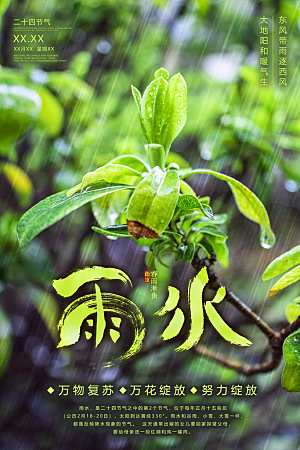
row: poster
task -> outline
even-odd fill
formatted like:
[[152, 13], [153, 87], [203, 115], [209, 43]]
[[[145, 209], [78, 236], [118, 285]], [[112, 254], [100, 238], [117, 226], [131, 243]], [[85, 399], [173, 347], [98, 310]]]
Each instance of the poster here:
[[[1, 0], [0, 141], [1, 156], [0, 365], [0, 448], [4, 450], [144, 449], [299, 449], [299, 376], [296, 341], [285, 341], [286, 369], [282, 351], [283, 341], [298, 329], [299, 268], [299, 73], [298, 52], [300, 8], [292, 1], [108, 1], [94, 0], [34, 2], [12, 2]], [[287, 268], [272, 269], [261, 279], [270, 263], [289, 250]], [[292, 284], [285, 279], [279, 289], [276, 283], [288, 268]], [[199, 172], [184, 178], [179, 196], [179, 174], [182, 178], [193, 169]], [[110, 195], [98, 195], [102, 188]], [[140, 106], [137, 88], [143, 97]]]

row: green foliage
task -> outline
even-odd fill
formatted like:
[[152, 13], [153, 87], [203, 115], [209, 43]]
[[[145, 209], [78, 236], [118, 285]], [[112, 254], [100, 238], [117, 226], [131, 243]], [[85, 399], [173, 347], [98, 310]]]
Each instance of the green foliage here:
[[187, 89], [185, 81], [181, 74], [177, 74], [172, 77], [168, 83], [169, 73], [163, 68], [155, 72], [154, 79], [146, 89], [142, 97], [137, 88], [132, 85], [132, 93], [138, 109], [142, 129], [148, 144], [158, 144], [164, 147], [166, 157], [173, 141], [184, 127], [186, 120]]
[[8, 6], [9, 6], [10, 0], [0, 0], [0, 20], [2, 16], [5, 12]]
[[9, 320], [1, 305], [0, 307], [0, 363], [0, 376], [4, 372], [9, 360], [12, 348], [12, 328]]
[[[284, 342], [283, 349], [283, 353], [286, 363], [282, 376], [282, 385], [285, 390], [289, 392], [300, 392], [300, 379], [299, 375], [300, 361], [299, 355], [300, 343], [300, 334], [299, 330], [297, 330], [287, 337]], [[264, 272], [262, 278], [264, 280], [269, 280], [287, 271], [300, 262], [300, 246], [296, 246], [278, 257], [270, 263]], [[271, 289], [269, 293], [271, 297], [281, 290], [300, 280], [300, 266], [298, 265], [279, 279]], [[294, 300], [294, 302], [286, 307], [286, 314], [287, 320], [291, 323], [297, 320], [300, 315], [300, 307], [299, 303], [300, 299], [299, 297]]]
[[23, 215], [19, 222], [17, 229], [19, 244], [21, 249], [24, 250], [28, 247], [31, 241], [36, 235], [73, 211], [87, 203], [111, 192], [126, 189], [131, 189], [131, 187], [125, 185], [113, 183], [109, 183], [105, 181], [100, 181], [99, 183], [94, 185], [92, 189], [81, 192], [71, 197], [67, 197], [67, 191], [62, 192], [48, 197], [33, 207]]
[[[0, 67], [0, 84], [24, 87], [37, 93], [43, 102], [40, 111], [17, 138], [1, 149], [4, 164], [11, 165], [1, 175], [1, 205], [4, 211], [0, 221], [1, 278], [7, 284], [3, 297], [7, 296], [8, 311], [12, 311], [14, 300], [22, 312], [21, 297], [31, 302], [45, 298], [45, 306], [52, 301], [42, 294], [49, 288], [54, 271], [63, 273], [66, 267], [114, 261], [121, 264], [135, 253], [133, 242], [111, 242], [95, 233], [88, 233], [90, 215], [79, 212], [64, 219], [59, 228], [52, 227], [45, 236], [37, 237], [23, 255], [18, 251], [15, 230], [17, 221], [29, 203], [34, 186], [34, 202], [80, 183], [84, 175], [110, 164], [124, 165], [142, 174], [157, 166], [163, 170], [171, 163], [177, 163], [181, 169], [203, 167], [227, 174], [249, 187], [275, 215], [280, 244], [284, 244], [285, 232], [292, 233], [298, 205], [296, 192], [300, 183], [299, 137], [300, 133], [298, 37], [299, 12], [294, 2], [282, 0], [276, 3], [267, 0], [252, 8], [245, 2], [245, 8], [233, 7], [228, 2], [188, 1], [181, 5], [163, 0], [147, 3], [85, 0], [76, 2], [48, 0], [47, 17], [62, 30], [49, 38], [57, 53], [66, 56], [69, 62], [32, 65], [12, 62], [10, 53], [7, 61], [3, 52], [2, 63], [16, 68]], [[162, 266], [157, 259], [171, 266], [172, 258], [191, 261], [195, 254], [201, 258], [215, 256], [221, 265], [228, 267], [227, 235], [232, 256], [226, 276], [233, 280], [231, 290], [240, 287], [245, 299], [253, 287], [253, 278], [264, 258], [251, 240], [253, 234], [243, 227], [236, 208], [229, 204], [226, 189], [199, 175], [190, 185], [181, 180], [179, 193], [194, 196], [190, 209], [179, 208], [186, 201], [180, 194], [173, 216], [163, 233], [157, 239], [140, 239], [134, 243], [144, 248], [149, 267], [156, 265], [159, 275], [158, 297], [149, 301], [149, 285], [143, 283], [136, 289], [135, 302], [142, 304], [148, 315], [153, 305], [159, 308], [165, 299], [165, 291], [171, 276], [171, 268]], [[130, 97], [130, 84], [140, 87], [142, 93], [150, 81], [149, 76], [163, 60], [168, 68], [183, 72], [188, 85], [188, 121], [173, 143], [166, 160], [164, 150], [154, 143], [157, 152], [144, 151], [144, 138], [136, 118], [136, 106]], [[260, 89], [258, 68], [243, 65], [231, 80], [213, 78], [206, 68], [206, 60], [214, 57], [216, 62], [227, 55], [230, 60], [229, 68], [235, 66], [236, 57], [253, 64], [253, 38], [258, 32], [258, 18], [264, 15], [277, 17], [277, 13], [288, 17], [288, 87], [282, 88], [275, 84]], [[260, 395], [242, 403], [255, 409], [247, 428], [238, 421], [221, 434], [210, 433], [206, 446], [216, 448], [221, 435], [224, 448], [251, 446], [292, 448], [297, 445], [295, 432], [290, 433], [291, 427], [297, 428], [299, 416], [293, 395], [283, 398], [282, 392], [274, 401], [277, 374], [274, 370], [272, 385], [267, 374], [252, 377], [264, 391], [264, 398], [279, 412], [284, 398], [285, 407], [275, 432], [272, 421], [264, 421], [265, 436], [275, 433], [271, 441], [253, 433], [256, 418], [264, 413]], [[172, 358], [172, 344], [137, 360], [139, 377], [149, 384], [161, 372], [172, 382], [210, 383], [219, 384], [226, 371], [231, 372], [230, 382], [242, 383], [244, 379], [218, 364], [209, 365], [206, 359], [182, 354]], [[133, 189], [123, 189], [90, 201], [93, 213], [103, 233], [113, 237], [130, 236], [126, 224], [126, 211]], [[6, 397], [16, 398], [16, 385], [26, 397], [36, 389], [38, 370], [34, 370], [29, 385], [24, 387], [18, 377], [6, 386], [1, 417], [5, 407], [5, 420], [20, 424], [19, 431], [30, 433], [11, 402], [5, 402]], [[137, 445], [150, 448], [189, 447], [199, 446], [199, 436], [196, 430], [187, 437], [151, 438]], [[44, 17], [45, 12], [43, 2], [12, 2], [7, 17], [29, 17]], [[282, 326], [282, 306], [272, 303], [261, 312], [279, 330]], [[122, 175], [120, 179], [111, 179], [106, 182], [136, 186], [143, 177]], [[289, 322], [297, 319], [299, 304], [294, 303], [287, 308]], [[219, 342], [207, 330], [207, 342], [219, 353]], [[153, 317], [146, 337], [153, 340], [157, 335]], [[48, 446], [56, 448], [55, 428], [50, 429]], [[256, 290], [255, 307], [261, 311], [262, 292]], [[189, 264], [174, 264], [175, 273], [190, 269]], [[34, 446], [45, 446], [42, 427]], [[17, 372], [23, 370], [22, 361], [26, 360], [26, 371], [31, 361], [27, 358], [20, 358]], [[292, 193], [284, 189], [285, 180], [293, 180]], [[169, 83], [167, 73], [161, 69], [156, 76]], [[52, 423], [56, 415], [54, 396], [51, 396]], [[41, 327], [33, 326], [27, 334], [40, 333]], [[61, 444], [71, 448], [81, 444], [75, 441]], [[5, 11], [9, 1], [1, 0], [0, 11]], [[253, 334], [255, 345], [262, 346], [264, 342]], [[98, 51], [103, 43], [107, 44], [108, 54]], [[179, 400], [189, 405], [191, 394]], [[4, 32], [1, 49], [8, 48]], [[208, 198], [197, 199], [198, 194], [211, 196], [212, 204]], [[292, 286], [286, 293], [286, 301], [294, 291]], [[9, 437], [4, 435], [8, 446], [14, 446]], [[236, 404], [235, 411], [247, 414]], [[15, 376], [15, 364], [8, 376]], [[121, 375], [128, 381], [128, 369]], [[52, 366], [53, 352], [46, 367]], [[34, 286], [38, 284], [42, 289], [35, 293]], [[21, 346], [15, 345], [15, 358]], [[234, 325], [234, 313], [230, 318], [230, 325]], [[153, 133], [159, 132], [158, 120]], [[20, 115], [16, 107], [14, 121]], [[270, 35], [276, 48], [274, 32]], [[194, 370], [190, 373], [190, 363], [194, 363]], [[76, 350], [71, 360], [78, 359]], [[156, 107], [157, 119], [162, 118]], [[1, 114], [1, 124], [7, 117]], [[95, 446], [91, 432], [91, 445]], [[10, 27], [9, 20], [3, 26]]]
[[42, 107], [38, 116], [36, 125], [38, 129], [44, 132], [50, 137], [54, 137], [58, 135], [62, 129], [64, 118], [64, 111], [60, 103], [52, 93], [47, 89], [41, 86], [37, 91], [42, 101]]
[[260, 241], [261, 245], [265, 248], [269, 248], [273, 246], [275, 242], [275, 236], [270, 226], [269, 218], [264, 206], [256, 196], [248, 188], [238, 181], [226, 175], [204, 169], [195, 169], [197, 170], [190, 171], [184, 174], [181, 178], [184, 178], [190, 175], [203, 173], [206, 174], [210, 174], [218, 178], [227, 182], [234, 195], [237, 206], [241, 213], [251, 220], [259, 224], [261, 228]]
[[91, 64], [92, 58], [91, 52], [83, 51], [78, 53], [73, 57], [73, 58], [70, 64], [70, 68], [73, 70], [77, 77], [81, 78], [85, 78], [89, 70]]
[[286, 364], [282, 376], [282, 385], [285, 390], [289, 392], [300, 392], [300, 360], [299, 356], [300, 350], [300, 331], [297, 330], [285, 339], [283, 347], [283, 353]]
[[[228, 267], [228, 249], [226, 245], [227, 236], [219, 227], [226, 219], [220, 216], [215, 220], [207, 199], [198, 199], [192, 188], [178, 177], [182, 172], [177, 163], [168, 160], [169, 166], [165, 169], [168, 151], [172, 142], [184, 126], [186, 119], [186, 83], [180, 74], [175, 75], [168, 84], [168, 73], [164, 68], [155, 73], [154, 79], [146, 89], [142, 98], [137, 88], [132, 87], [133, 96], [138, 108], [142, 129], [148, 142], [146, 150], [150, 166], [137, 156], [126, 155], [115, 158], [105, 165], [83, 176], [82, 182], [73, 188], [45, 199], [29, 211], [22, 217], [18, 227], [18, 235], [21, 248], [25, 249], [37, 234], [74, 210], [91, 201], [93, 212], [101, 228], [94, 227], [95, 231], [113, 237], [128, 236], [123, 226], [125, 218], [123, 212], [126, 211], [127, 229], [135, 239], [147, 238], [152, 252], [160, 260], [164, 253], [171, 252], [175, 254], [176, 258], [191, 262], [200, 248], [208, 258], [214, 252], [222, 266]], [[261, 244], [266, 248], [272, 247], [275, 240], [265, 208], [255, 195], [241, 183], [229, 176], [203, 169], [190, 170], [185, 169], [181, 178], [200, 173], [211, 174], [218, 178], [227, 182], [233, 193], [239, 210], [247, 217], [261, 225]], [[70, 94], [81, 87], [71, 84], [71, 74], [51, 73], [50, 81], [58, 78], [69, 90]], [[119, 192], [120, 190], [136, 188], [128, 203], [128, 193]], [[147, 174], [141, 179], [142, 173], [146, 168]], [[128, 178], [131, 185], [123, 185]], [[64, 95], [69, 95], [67, 89]]]
[[290, 304], [286, 307], [286, 316], [289, 323], [291, 323], [295, 321], [300, 315], [300, 297], [298, 297], [292, 302], [294, 303]]
[[127, 228], [127, 225], [114, 225], [103, 228], [95, 227], [92, 227], [93, 230], [99, 233], [109, 237], [130, 237], [130, 234]]
[[[226, 244], [227, 236], [219, 227], [227, 220], [225, 215], [214, 216], [208, 198], [198, 198], [192, 188], [182, 179], [190, 175], [203, 173], [212, 175], [227, 182], [233, 193], [239, 210], [247, 217], [261, 226], [261, 244], [266, 248], [272, 247], [275, 240], [265, 208], [255, 195], [244, 185], [231, 177], [205, 169], [190, 170], [182, 158], [178, 161], [185, 169], [180, 169], [179, 165], [171, 159], [172, 152], [168, 155], [169, 147], [184, 125], [186, 118], [186, 84], [181, 74], [175, 75], [168, 84], [168, 72], [161, 68], [155, 74], [154, 79], [146, 89], [143, 98], [136, 88], [132, 88], [134, 99], [138, 107], [142, 129], [148, 142], [145, 147], [150, 166], [140, 157], [133, 155], [122, 155], [113, 159], [105, 165], [83, 176], [82, 182], [71, 189], [52, 196], [33, 207], [21, 218], [18, 228], [18, 235], [20, 246], [24, 250], [36, 235], [85, 203], [91, 202], [94, 215], [101, 228], [93, 227], [94, 231], [113, 238], [132, 236], [136, 239], [147, 238], [151, 253], [160, 261], [163, 254], [171, 252], [177, 258], [191, 263], [197, 251], [203, 251], [207, 258], [214, 254], [222, 266], [228, 267], [228, 249]], [[81, 89], [79, 84], [71, 84], [72, 75], [68, 74], [51, 73], [52, 84], [56, 78], [68, 88], [63, 92], [59, 90], [65, 97], [63, 101], [67, 104], [76, 90]], [[130, 192], [123, 192], [127, 189], [136, 189], [129, 199]], [[127, 232], [124, 227], [126, 210]], [[155, 262], [147, 258], [151, 267]], [[83, 84], [83, 93], [88, 92]], [[168, 160], [168, 169], [164, 167]]]
[[5, 148], [14, 141], [30, 126], [37, 120], [39, 112], [42, 106], [42, 102], [40, 96], [34, 91], [23, 86], [15, 85], [10, 86], [6, 84], [0, 84], [0, 113], [1, 117], [0, 128], [0, 149]]
[[172, 170], [168, 171], [162, 171], [159, 167], [155, 167], [151, 171], [139, 184], [131, 198], [129, 203], [126, 217], [128, 229], [135, 239], [142, 237], [150, 238], [156, 238], [165, 230], [172, 218], [177, 202], [179, 194], [179, 177], [177, 172]]
[[[297, 264], [300, 264], [300, 246], [296, 246], [278, 257], [270, 263], [264, 272], [262, 278], [264, 280], [268, 280], [273, 278], [276, 276], [281, 274]], [[269, 293], [271, 297], [281, 290], [299, 280], [300, 278], [300, 266], [297, 266], [292, 270], [279, 279], [277, 282], [272, 288]]]

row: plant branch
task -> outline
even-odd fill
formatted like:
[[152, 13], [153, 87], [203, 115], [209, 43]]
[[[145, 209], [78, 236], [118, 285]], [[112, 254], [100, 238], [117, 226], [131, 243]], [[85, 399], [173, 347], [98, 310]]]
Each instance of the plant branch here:
[[[262, 373], [271, 371], [278, 367], [282, 358], [282, 349], [284, 340], [294, 331], [300, 328], [300, 317], [279, 332], [275, 331], [254, 312], [229, 290], [225, 286], [226, 292], [225, 299], [243, 314], [247, 318], [253, 322], [265, 335], [268, 339], [271, 352], [271, 358], [266, 362], [259, 364], [249, 364], [229, 358], [222, 354], [209, 349], [202, 345], [198, 346], [192, 349], [196, 354], [208, 357], [217, 361], [225, 366], [233, 369], [240, 373], [247, 375], [251, 375], [257, 373]], [[209, 279], [208, 285], [212, 290], [216, 291], [223, 286], [220, 282], [216, 274], [212, 268], [216, 258], [201, 260], [196, 253], [192, 263], [197, 272], [206, 265]]]
[[[225, 299], [241, 312], [245, 317], [253, 322], [265, 335], [268, 339], [271, 352], [271, 357], [265, 362], [257, 364], [250, 364], [234, 359], [214, 350], [210, 349], [203, 345], [198, 345], [190, 350], [197, 354], [214, 360], [226, 367], [234, 369], [237, 372], [249, 376], [258, 373], [265, 373], [276, 369], [279, 365], [282, 359], [282, 349], [284, 341], [291, 333], [300, 328], [300, 316], [292, 323], [288, 325], [279, 332], [276, 332], [253, 311], [229, 290], [225, 286], [226, 292]], [[200, 260], [196, 254], [192, 263], [197, 272], [206, 265], [209, 278], [208, 286], [216, 292], [222, 285], [212, 267], [215, 262], [215, 258]], [[149, 347], [139, 352], [138, 358], [145, 356], [179, 339], [178, 335], [176, 338], [168, 341], [159, 340]]]
[[282, 354], [282, 343], [272, 347], [272, 357], [268, 361], [261, 364], [255, 364], [251, 365], [244, 362], [229, 358], [229, 357], [208, 348], [202, 345], [197, 346], [192, 349], [194, 353], [207, 357], [216, 361], [220, 363], [226, 367], [234, 369], [237, 372], [246, 375], [252, 375], [256, 373], [265, 373], [273, 370], [277, 368], [280, 363]]
[[[277, 333], [253, 311], [229, 290], [224, 286], [226, 290], [226, 294], [225, 299], [230, 303], [243, 314], [246, 318], [250, 320], [267, 336], [269, 340], [273, 338], [277, 337]], [[220, 282], [218, 278], [216, 273], [211, 269], [212, 264], [214, 263], [215, 259], [211, 260], [205, 259], [201, 261], [196, 254], [192, 262], [193, 267], [198, 271], [203, 267], [206, 266], [206, 261], [209, 264], [207, 269], [209, 280], [208, 284], [209, 288], [217, 292], [219, 288], [223, 286]]]

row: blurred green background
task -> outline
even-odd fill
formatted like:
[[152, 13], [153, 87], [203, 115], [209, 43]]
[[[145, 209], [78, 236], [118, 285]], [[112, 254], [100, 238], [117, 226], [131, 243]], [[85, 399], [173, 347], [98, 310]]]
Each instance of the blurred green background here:
[[[172, 146], [173, 158], [181, 164], [221, 171], [243, 182], [265, 203], [277, 239], [271, 251], [260, 248], [257, 226], [241, 216], [234, 205], [230, 190], [221, 183], [206, 176], [195, 177], [191, 184], [199, 196], [210, 195], [214, 213], [228, 213], [229, 268], [216, 267], [220, 280], [278, 331], [286, 325], [285, 308], [300, 292], [297, 284], [272, 299], [268, 298], [270, 283], [261, 281], [261, 275], [271, 260], [299, 243], [300, 171], [299, 7], [293, 1], [155, 0], [125, 1], [107, 0], [49, 0], [45, 3], [34, 0], [0, 0], [1, 27], [0, 106], [0, 293], [0, 417], [1, 425], [0, 444], [2, 450], [139, 449], [264, 450], [300, 449], [299, 422], [299, 395], [283, 391], [280, 380], [283, 364], [272, 373], [246, 377], [191, 352], [174, 353], [175, 344], [169, 344], [129, 363], [104, 369], [102, 365], [111, 349], [108, 337], [95, 350], [93, 342], [82, 339], [74, 347], [58, 350], [57, 322], [69, 301], [58, 297], [52, 287], [52, 281], [78, 268], [95, 265], [121, 268], [133, 281], [133, 292], [110, 282], [101, 283], [101, 289], [130, 297], [143, 312], [147, 325], [146, 348], [157, 340], [168, 320], [152, 316], [165, 302], [168, 284], [181, 290], [181, 308], [186, 309], [188, 279], [195, 273], [188, 263], [166, 259], [170, 267], [158, 266], [158, 298], [150, 301], [150, 288], [144, 283], [145, 251], [130, 240], [109, 240], [90, 230], [96, 222], [88, 205], [38, 235], [24, 254], [19, 251], [16, 233], [17, 221], [29, 207], [48, 196], [77, 184], [85, 173], [106, 163], [113, 157], [124, 154], [145, 156], [144, 141], [130, 89], [131, 83], [143, 91], [159, 67], [165, 67], [172, 75], [180, 71], [188, 84], [188, 122]], [[66, 400], [47, 394], [45, 386], [58, 382], [66, 384], [185, 384], [189, 386], [247, 384], [259, 386], [255, 397], [224, 397], [233, 412], [240, 412], [243, 419], [232, 424], [230, 428], [194, 430], [186, 437], [141, 437], [117, 436], [89, 428], [79, 434], [63, 422], [62, 415], [78, 405], [71, 397]], [[14, 18], [48, 18], [53, 26], [69, 28], [48, 36], [48, 43], [65, 62], [37, 64], [14, 62]], [[265, 337], [229, 305], [222, 304], [219, 311], [233, 328], [253, 341], [254, 345], [245, 349], [230, 346], [207, 323], [202, 343], [229, 356], [256, 364], [269, 357]], [[260, 87], [259, 56], [260, 17], [269, 17], [269, 37], [274, 49], [268, 86]], [[287, 16], [288, 77], [286, 87], [278, 86], [278, 16]], [[179, 400], [171, 396], [169, 404], [198, 404], [204, 401], [218, 403], [218, 396], [211, 400], [189, 395]], [[101, 225], [108, 224], [117, 207], [117, 198], [102, 211]], [[162, 399], [142, 397], [139, 402], [156, 403]], [[123, 397], [117, 401], [127, 404], [130, 397]], [[131, 338], [131, 331], [125, 327], [123, 333]]]

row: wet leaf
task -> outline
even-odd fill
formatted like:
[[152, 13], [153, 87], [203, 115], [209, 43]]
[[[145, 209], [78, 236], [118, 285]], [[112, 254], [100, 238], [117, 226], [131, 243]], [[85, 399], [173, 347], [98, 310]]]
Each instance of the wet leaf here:
[[167, 154], [173, 141], [177, 136], [185, 125], [187, 116], [187, 88], [186, 83], [180, 72], [171, 78], [168, 87], [167, 96], [166, 100], [168, 105], [167, 114], [164, 125], [161, 132], [162, 142], [160, 142], [164, 147]]
[[183, 178], [195, 174], [207, 174], [212, 175], [219, 179], [226, 181], [232, 191], [238, 208], [243, 215], [249, 219], [259, 224], [261, 228], [260, 241], [261, 245], [265, 248], [269, 248], [273, 246], [275, 242], [275, 236], [271, 228], [268, 215], [264, 206], [254, 193], [241, 183], [238, 181], [226, 175], [206, 169], [197, 169], [188, 172], [180, 177]]
[[150, 172], [150, 166], [141, 158], [137, 156], [133, 155], [122, 155], [110, 160], [109, 164], [119, 164], [127, 166], [139, 172]]
[[135, 176], [133, 177], [141, 176], [141, 173], [127, 166], [118, 164], [108, 164], [101, 167], [92, 172], [87, 173], [83, 178], [81, 183], [67, 191], [67, 196], [70, 197], [79, 192], [87, 188], [87, 187], [91, 187], [97, 183], [104, 180], [109, 181], [114, 177]]
[[[213, 249], [213, 252], [210, 252], [216, 254], [217, 259], [221, 266], [227, 268], [229, 264], [229, 251], [226, 242], [215, 242], [219, 239], [213, 236], [207, 235], [206, 234], [206, 238]], [[204, 244], [204, 241], [200, 243]]]
[[227, 239], [229, 237], [224, 233], [222, 232], [216, 227], [208, 225], [204, 225], [206, 226], [201, 227], [200, 232], [202, 233], [211, 235], [216, 237], [220, 239], [220, 241], [223, 241]]
[[298, 266], [292, 270], [282, 277], [280, 279], [272, 288], [269, 293], [270, 297], [274, 296], [277, 292], [294, 283], [300, 279], [300, 266]]
[[169, 74], [167, 70], [163, 68], [158, 69], [155, 73], [154, 76], [155, 80], [156, 79], [161, 77], [168, 82], [169, 76]]
[[5, 12], [10, 3], [10, 0], [0, 0], [0, 20], [1, 18], [1, 17]]
[[[192, 195], [196, 197], [196, 193], [195, 192], [189, 184], [182, 180], [180, 182], [180, 187], [182, 194], [188, 194]], [[169, 154], [170, 155], [171, 151]]]
[[191, 194], [183, 194], [179, 196], [177, 206], [178, 209], [183, 211], [188, 214], [189, 211], [195, 210], [199, 210], [206, 216], [210, 219], [214, 218], [213, 217], [213, 214], [211, 209], [208, 205], [204, 205], [200, 202], [198, 198]]
[[116, 225], [112, 226], [109, 226], [104, 228], [92, 227], [93, 231], [103, 234], [106, 236], [123, 237], [129, 237], [131, 236], [127, 228], [127, 225]]
[[195, 252], [195, 243], [191, 243], [187, 245], [183, 244], [178, 245], [177, 258], [188, 262], [191, 263], [193, 259]]
[[289, 323], [291, 323], [295, 321], [300, 315], [300, 297], [299, 297], [295, 299], [294, 302], [286, 307], [286, 316]]
[[156, 238], [164, 231], [172, 218], [179, 195], [179, 177], [176, 171], [164, 172], [158, 167], [154, 167], [151, 171], [138, 185], [130, 200], [127, 212], [127, 224], [129, 231], [136, 240], [141, 237], [150, 238]]
[[271, 262], [263, 273], [262, 280], [268, 280], [276, 276], [281, 274], [297, 264], [300, 264], [300, 245], [299, 245], [284, 253]]
[[102, 181], [98, 183], [97, 188], [90, 190], [86, 190], [70, 197], [67, 196], [67, 190], [64, 191], [46, 198], [27, 211], [21, 218], [17, 227], [17, 231], [20, 248], [24, 251], [29, 245], [32, 239], [42, 231], [49, 227], [73, 211], [97, 198], [110, 193], [125, 189], [135, 189], [131, 186], [130, 186]]
[[282, 378], [282, 387], [288, 392], [300, 392], [300, 331], [297, 330], [285, 339], [283, 346], [283, 354], [286, 364], [283, 371]]
[[148, 144], [159, 144], [163, 146], [165, 150], [165, 157], [168, 153], [172, 142], [180, 132], [185, 124], [186, 120], [187, 89], [185, 81], [180, 73], [174, 75], [168, 84], [168, 72], [162, 68], [155, 73], [155, 78], [147, 87], [143, 95], [132, 85], [132, 91], [134, 99], [138, 109], [142, 128]]

